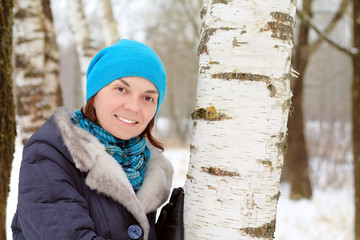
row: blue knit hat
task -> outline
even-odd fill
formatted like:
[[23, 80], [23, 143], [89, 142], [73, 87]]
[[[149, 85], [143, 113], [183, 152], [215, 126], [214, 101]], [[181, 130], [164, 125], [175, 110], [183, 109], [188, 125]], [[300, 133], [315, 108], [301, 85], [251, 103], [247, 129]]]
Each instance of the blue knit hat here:
[[166, 88], [166, 74], [165, 69], [160, 59], [153, 49], [139, 42], [131, 40], [123, 39], [111, 46], [103, 49], [93, 58], [88, 68], [87, 72], [86, 101], [87, 101], [105, 86], [117, 79], [124, 77], [136, 76], [145, 78], [152, 82], [156, 87], [159, 93], [158, 104], [156, 112], [157, 113], [164, 99]]

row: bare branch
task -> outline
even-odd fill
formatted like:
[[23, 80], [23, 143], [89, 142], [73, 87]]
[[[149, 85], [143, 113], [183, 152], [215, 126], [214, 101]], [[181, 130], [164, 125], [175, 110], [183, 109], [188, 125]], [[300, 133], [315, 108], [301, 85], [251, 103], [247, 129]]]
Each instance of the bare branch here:
[[296, 10], [296, 11], [301, 20], [305, 23], [312, 29], [317, 33], [320, 34], [318, 35], [324, 39], [324, 40], [337, 49], [351, 56], [355, 55], [358, 51], [358, 49], [354, 48], [348, 48], [341, 46], [330, 38], [327, 33], [321, 30], [313, 23], [311, 18], [305, 14], [299, 9]]
[[[333, 31], [338, 21], [343, 17], [350, 2], [350, 0], [342, 0], [342, 1], [338, 10], [333, 16], [333, 17], [326, 28], [325, 28], [324, 32], [328, 35]], [[317, 40], [309, 47], [309, 52], [310, 54], [316, 51], [321, 45], [324, 40], [320, 35]]]
[[180, 0], [180, 2], [182, 6], [187, 17], [191, 23], [193, 27], [194, 31], [196, 37], [199, 38], [200, 36], [199, 31], [200, 33], [200, 25], [199, 27], [196, 21], [195, 16], [195, 15], [191, 13], [190, 12], [191, 9], [187, 5], [185, 1], [186, 0]]

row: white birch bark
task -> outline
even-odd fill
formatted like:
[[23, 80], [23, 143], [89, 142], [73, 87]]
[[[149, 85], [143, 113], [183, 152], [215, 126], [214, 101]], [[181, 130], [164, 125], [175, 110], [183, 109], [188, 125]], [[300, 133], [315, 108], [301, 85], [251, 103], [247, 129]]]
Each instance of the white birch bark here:
[[31, 0], [14, 1], [14, 56], [15, 62], [14, 74], [18, 121], [20, 128], [20, 134], [23, 142], [26, 142], [29, 137], [37, 130], [41, 127], [45, 120], [49, 118], [54, 110], [56, 108], [62, 104], [61, 93], [59, 79], [59, 56], [50, 8], [49, 1]]
[[285, 145], [285, 140], [291, 95], [290, 86], [291, 57], [296, 1], [292, 0], [269, 1], [265, 0], [204, 0], [202, 11], [202, 35], [199, 50], [200, 56], [196, 108], [193, 114], [194, 128], [189, 167], [185, 188], [184, 220], [186, 240], [261, 239], [273, 239], [275, 229], [276, 207], [280, 193], [279, 188]]
[[82, 0], [67, 0], [68, 8], [68, 15], [70, 27], [74, 35], [76, 46], [77, 51], [79, 58], [81, 77], [81, 83], [84, 102], [85, 102], [86, 84], [86, 72], [89, 65], [92, 59], [98, 50], [90, 36], [91, 34], [89, 26], [85, 16]]
[[97, 2], [100, 4], [101, 22], [102, 27], [104, 32], [104, 36], [106, 45], [108, 46], [113, 44], [119, 40], [119, 34], [116, 21], [115, 21], [113, 13], [112, 8], [111, 0], [101, 0]]

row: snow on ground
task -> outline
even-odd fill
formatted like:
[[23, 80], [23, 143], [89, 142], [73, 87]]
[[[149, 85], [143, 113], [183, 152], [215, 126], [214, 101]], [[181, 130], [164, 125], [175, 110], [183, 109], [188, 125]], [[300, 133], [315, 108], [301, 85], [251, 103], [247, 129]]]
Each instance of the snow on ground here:
[[289, 186], [286, 184], [281, 184], [281, 196], [278, 203], [277, 222], [275, 237], [276, 240], [348, 240], [354, 239], [353, 233], [354, 223], [353, 225], [354, 215], [353, 192], [351, 188], [322, 190], [315, 189], [313, 193], [313, 200], [307, 200], [293, 201], [289, 199]]
[[[350, 185], [342, 188], [330, 189], [313, 189], [313, 200], [305, 200], [293, 201], [289, 199], [290, 188], [288, 184], [284, 183], [281, 186], [281, 195], [278, 203], [277, 222], [275, 236], [275, 240], [350, 240], [354, 239], [353, 233], [354, 223], [353, 225], [354, 215], [353, 191]], [[186, 178], [185, 177], [188, 165], [189, 151], [185, 149], [167, 149], [164, 153], [173, 164], [175, 170], [174, 183], [174, 187], [183, 186]]]
[[[293, 201], [289, 199], [289, 186], [286, 184], [281, 184], [281, 196], [279, 200], [277, 218], [277, 223], [275, 235], [275, 240], [350, 240], [354, 239], [353, 233], [354, 223], [353, 225], [354, 214], [353, 191], [351, 186], [345, 186], [341, 188], [331, 189], [314, 189], [313, 200], [307, 200]], [[10, 186], [10, 194], [8, 199], [7, 216], [7, 240], [12, 239], [10, 225], [16, 208], [18, 175], [22, 152], [21, 144], [17, 144], [14, 160]], [[164, 153], [173, 164], [175, 172], [173, 187], [183, 186], [188, 165], [189, 153], [188, 149], [179, 148], [166, 149]]]

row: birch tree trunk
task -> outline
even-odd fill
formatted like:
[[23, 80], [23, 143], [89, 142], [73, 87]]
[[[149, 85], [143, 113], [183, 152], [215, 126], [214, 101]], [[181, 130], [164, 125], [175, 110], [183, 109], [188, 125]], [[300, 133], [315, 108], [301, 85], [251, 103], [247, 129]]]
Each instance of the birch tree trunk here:
[[97, 2], [100, 4], [101, 22], [104, 33], [104, 36], [107, 47], [108, 46], [113, 44], [119, 40], [119, 35], [116, 22], [113, 15], [111, 0], [102, 0]]
[[14, 50], [15, 58], [15, 69], [14, 73], [15, 87], [17, 99], [17, 111], [22, 141], [26, 142], [31, 135], [41, 127], [45, 120], [49, 118], [56, 107], [62, 105], [61, 91], [59, 80], [59, 58], [49, 0], [22, 0], [20, 1], [15, 1], [14, 16], [14, 38], [15, 46]]
[[95, 46], [94, 41], [90, 38], [91, 33], [85, 15], [83, 8], [82, 0], [67, 0], [68, 8], [68, 15], [70, 27], [74, 35], [75, 39], [76, 47], [79, 58], [81, 77], [82, 94], [85, 103], [86, 83], [86, 72], [91, 60], [98, 50]]
[[13, 70], [12, 66], [13, 34], [13, 0], [1, 0], [0, 15], [0, 60], [1, 58], [0, 65], [0, 239], [6, 239], [6, 213], [7, 199], [9, 192], [9, 187], [12, 162], [15, 148], [15, 138], [16, 134], [14, 101], [13, 94], [13, 81], [12, 76]]
[[286, 141], [287, 124], [291, 95], [290, 86], [291, 52], [293, 45], [294, 18], [297, 1], [291, 0], [268, 1], [264, 0], [204, 0], [201, 12], [202, 22], [201, 40], [198, 51], [200, 55], [196, 108], [192, 116], [194, 120], [194, 128], [189, 167], [185, 188], [184, 220], [186, 240], [261, 239], [273, 239], [275, 228], [277, 202], [280, 195], [279, 186]]

